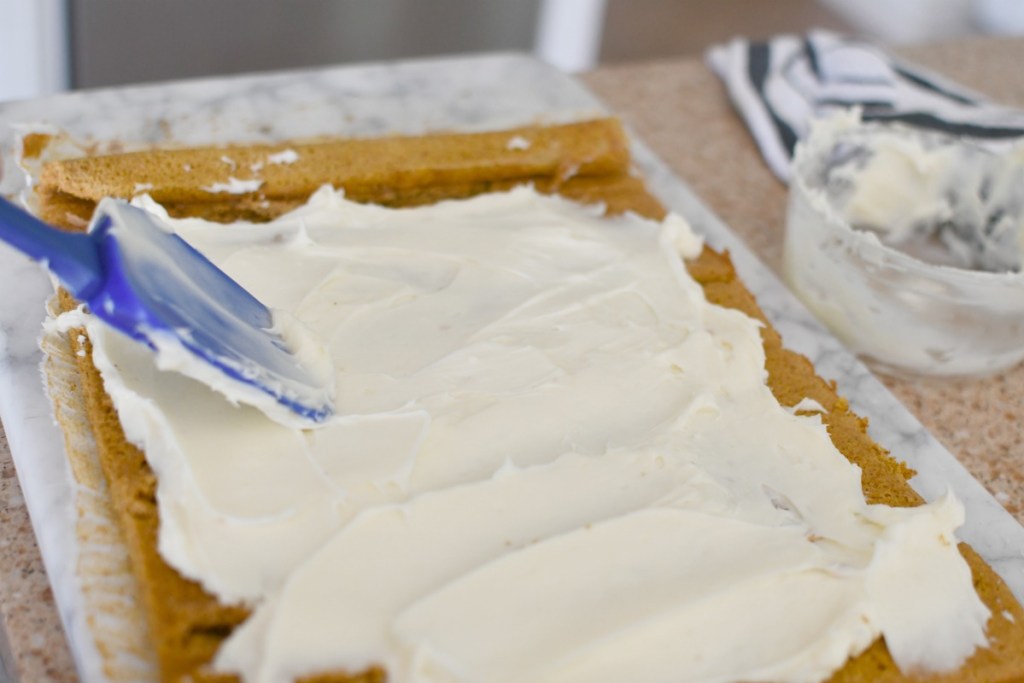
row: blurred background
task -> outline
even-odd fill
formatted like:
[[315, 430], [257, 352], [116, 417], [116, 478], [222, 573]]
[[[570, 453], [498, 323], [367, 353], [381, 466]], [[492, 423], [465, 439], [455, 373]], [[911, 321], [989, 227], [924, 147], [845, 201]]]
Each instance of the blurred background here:
[[568, 71], [583, 71], [605, 63], [701, 54], [710, 45], [737, 35], [757, 37], [824, 27], [890, 44], [936, 41], [978, 34], [1024, 34], [1024, 0], [0, 0], [0, 101], [33, 97], [63, 90], [232, 73], [284, 69], [351, 62], [499, 50], [529, 51]]

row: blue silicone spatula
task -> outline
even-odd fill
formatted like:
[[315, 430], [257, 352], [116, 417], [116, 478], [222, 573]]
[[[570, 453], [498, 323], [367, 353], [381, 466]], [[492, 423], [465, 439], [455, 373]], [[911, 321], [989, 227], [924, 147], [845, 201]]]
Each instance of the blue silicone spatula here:
[[161, 226], [149, 213], [120, 200], [106, 199], [99, 203], [86, 235], [57, 230], [0, 197], [0, 239], [44, 264], [76, 299], [88, 305], [91, 312], [106, 323], [160, 353], [173, 354], [182, 349], [201, 361], [188, 363], [184, 373], [218, 387], [226, 380], [231, 398], [255, 405], [280, 422], [323, 422], [332, 412], [332, 374], [319, 363], [303, 362], [279, 333], [270, 310], [181, 238]]

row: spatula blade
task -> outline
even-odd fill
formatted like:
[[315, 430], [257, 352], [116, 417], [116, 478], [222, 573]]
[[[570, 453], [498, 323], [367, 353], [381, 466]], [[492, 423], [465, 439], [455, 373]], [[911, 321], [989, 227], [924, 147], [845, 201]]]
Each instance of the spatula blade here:
[[90, 228], [107, 276], [96, 290], [85, 298], [93, 314], [157, 351], [158, 362], [210, 385], [233, 400], [253, 404], [280, 422], [322, 422], [332, 414], [333, 380], [329, 357], [310, 332], [295, 321], [275, 314], [180, 237], [168, 231], [147, 212], [121, 201], [104, 200], [98, 207]]

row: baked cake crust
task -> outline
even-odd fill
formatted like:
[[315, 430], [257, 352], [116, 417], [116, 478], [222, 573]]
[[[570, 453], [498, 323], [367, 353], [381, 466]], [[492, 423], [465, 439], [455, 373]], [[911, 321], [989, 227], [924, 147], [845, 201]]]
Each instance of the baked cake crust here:
[[[630, 172], [627, 139], [617, 121], [607, 119], [564, 126], [526, 128], [485, 134], [453, 134], [285, 145], [155, 151], [54, 162], [45, 167], [37, 193], [41, 214], [52, 223], [77, 230], [102, 196], [130, 197], [142, 186], [175, 216], [196, 216], [219, 221], [270, 219], [304, 202], [311, 192], [327, 182], [344, 189], [349, 198], [392, 206], [409, 206], [503, 189], [529, 181], [543, 192], [556, 192], [582, 202], [605, 202], [610, 214], [629, 210], [651, 218], [661, 218], [666, 211]], [[102, 466], [142, 592], [152, 642], [164, 681], [233, 681], [235, 677], [218, 675], [204, 668], [228, 634], [249, 615], [243, 606], [225, 605], [168, 566], [157, 551], [158, 516], [155, 497], [156, 481], [141, 451], [127, 442], [115, 411], [89, 353], [88, 339], [75, 331], [68, 336], [81, 376], [85, 402]], [[808, 397], [828, 411], [821, 416], [837, 449], [863, 470], [862, 485], [867, 502], [910, 507], [924, 502], [906, 482], [913, 473], [868, 437], [866, 420], [853, 414], [832, 384], [817, 376], [809, 360], [787, 349], [733, 269], [728, 256], [706, 248], [700, 256], [686, 265], [711, 302], [738, 309], [766, 323], [762, 331], [769, 385], [779, 402], [789, 407]], [[837, 672], [831, 681], [1011, 681], [1024, 679], [1024, 612], [1002, 580], [965, 543], [959, 546], [973, 573], [975, 587], [992, 614], [987, 631], [991, 647], [976, 652], [960, 670], [951, 674], [909, 678], [899, 671], [880, 640]], [[245, 170], [265, 181], [256, 192], [232, 196], [200, 189], [234, 176], [246, 179]], [[329, 672], [303, 681], [365, 683], [385, 681], [385, 671], [374, 669], [364, 672]], [[288, 149], [299, 151], [298, 161], [252, 169], [259, 160]], [[78, 303], [62, 291], [60, 305], [68, 311]], [[522, 138], [529, 144], [509, 146], [510, 138]], [[235, 162], [233, 173], [223, 156]]]

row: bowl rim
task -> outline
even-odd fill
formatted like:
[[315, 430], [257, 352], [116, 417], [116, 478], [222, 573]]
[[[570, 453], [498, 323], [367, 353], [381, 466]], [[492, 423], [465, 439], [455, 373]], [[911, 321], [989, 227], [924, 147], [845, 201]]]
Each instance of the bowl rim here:
[[[997, 272], [930, 263], [884, 243], [874, 233], [856, 228], [844, 218], [822, 190], [810, 187], [802, 168], [816, 158], [824, 144], [813, 136], [830, 135], [831, 139], [826, 149], [831, 149], [835, 140], [846, 131], [900, 130], [915, 134], [939, 134], [934, 131], [924, 131], [897, 123], [862, 121], [859, 109], [854, 109], [813, 121], [807, 136], [796, 144], [792, 161], [789, 194], [791, 203], [798, 190], [813, 208], [820, 214], [829, 228], [840, 231], [854, 239], [859, 255], [868, 257], [877, 265], [888, 268], [901, 268], [918, 277], [950, 283], [984, 287], [993, 285], [1024, 289], [1024, 270]], [[970, 139], [953, 136], [946, 136], [960, 144], [972, 146]], [[1024, 139], [1018, 145], [1024, 150]], [[787, 237], [789, 232], [787, 212]]]

